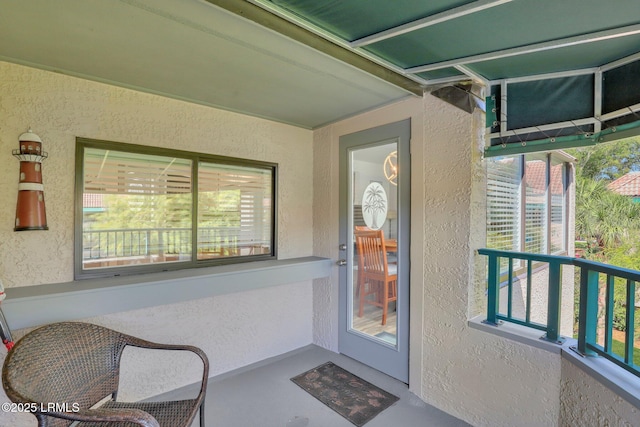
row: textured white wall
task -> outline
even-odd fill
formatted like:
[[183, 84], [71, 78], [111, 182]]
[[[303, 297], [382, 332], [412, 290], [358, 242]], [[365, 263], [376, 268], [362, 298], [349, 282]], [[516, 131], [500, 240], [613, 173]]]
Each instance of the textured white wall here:
[[[0, 277], [8, 287], [70, 281], [73, 277], [74, 151], [76, 136], [172, 148], [274, 162], [279, 163], [278, 250], [281, 259], [312, 255], [313, 148], [311, 131], [238, 114], [16, 65], [0, 62], [0, 189]], [[210, 358], [212, 376], [310, 344], [312, 340], [312, 284], [307, 282], [103, 316], [88, 320], [152, 340], [191, 344], [202, 347]], [[11, 150], [19, 147], [17, 137], [29, 127], [43, 138], [43, 149], [50, 154], [43, 164], [43, 178], [49, 231], [13, 232], [17, 191], [19, 162], [11, 156]], [[167, 367], [168, 371], [160, 375], [161, 358], [143, 358], [132, 352], [126, 358], [131, 361], [131, 371], [141, 372], [124, 383], [124, 397], [141, 398], [158, 394], [195, 381], [194, 369], [184, 369], [174, 364]], [[26, 418], [0, 413], [0, 425], [34, 425]]]
[[483, 281], [474, 276], [474, 250], [484, 245], [486, 223], [483, 199], [486, 192], [481, 156], [482, 119], [480, 114], [470, 115], [431, 96], [425, 96], [424, 101], [425, 152], [423, 159], [425, 174], [422, 184], [425, 219], [425, 230], [412, 230], [413, 237], [422, 231], [424, 250], [424, 324], [423, 347], [425, 362], [422, 376], [423, 398], [428, 402], [477, 426], [557, 426], [559, 410], [559, 382], [547, 380], [560, 377], [560, 361], [557, 355], [522, 344], [471, 329], [467, 325], [468, 316], [477, 314], [483, 305], [479, 299], [468, 298], [482, 293]]
[[561, 427], [579, 426], [583, 427], [620, 426], [640, 426], [640, 409], [634, 406], [598, 382], [568, 360], [562, 359], [562, 366]]
[[[333, 128], [329, 126], [315, 131], [313, 141], [314, 185], [313, 239], [314, 255], [326, 257], [335, 260], [339, 258], [337, 229], [339, 225], [338, 199], [337, 195], [339, 167], [338, 162], [338, 146], [333, 140]], [[313, 280], [313, 342], [319, 346], [338, 352], [338, 268], [334, 266], [331, 277]]]

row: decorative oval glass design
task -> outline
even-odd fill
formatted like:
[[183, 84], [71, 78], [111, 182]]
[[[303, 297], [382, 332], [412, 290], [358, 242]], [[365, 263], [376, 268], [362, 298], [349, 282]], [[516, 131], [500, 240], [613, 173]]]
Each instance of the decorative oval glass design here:
[[364, 222], [371, 230], [379, 230], [386, 221], [388, 205], [387, 200], [387, 195], [383, 186], [377, 182], [371, 182], [365, 189], [362, 200], [362, 213]]

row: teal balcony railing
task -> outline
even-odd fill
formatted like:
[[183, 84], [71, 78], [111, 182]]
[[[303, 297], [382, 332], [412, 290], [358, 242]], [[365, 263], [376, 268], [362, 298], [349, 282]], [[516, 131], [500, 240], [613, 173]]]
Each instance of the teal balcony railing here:
[[[554, 342], [561, 342], [560, 329], [560, 318], [562, 287], [562, 267], [578, 268], [580, 276], [580, 298], [578, 310], [578, 342], [577, 349], [581, 354], [602, 356], [636, 375], [640, 377], [640, 367], [634, 361], [634, 352], [640, 352], [635, 346], [635, 332], [636, 282], [640, 281], [640, 272], [587, 260], [569, 257], [495, 250], [483, 248], [477, 252], [488, 257], [487, 292], [487, 323], [497, 325], [501, 321], [514, 323], [541, 330], [546, 332], [545, 339]], [[545, 273], [546, 313], [546, 320], [532, 319], [532, 303], [534, 299], [534, 271], [542, 266], [549, 266]], [[614, 343], [614, 286], [624, 286], [625, 331], [622, 349]], [[527, 286], [520, 286], [523, 291], [524, 308], [517, 313], [514, 309], [514, 285], [523, 281]], [[506, 286], [506, 303], [500, 301], [501, 291]], [[571, 287], [575, 284], [564, 284]]]
[[[598, 354], [640, 377], [640, 366], [634, 363], [634, 352], [640, 352], [640, 348], [635, 347], [635, 336], [636, 282], [640, 281], [640, 272], [586, 260], [574, 259], [574, 265], [580, 268], [580, 305], [578, 327], [578, 351], [584, 354], [591, 355]], [[625, 323], [624, 340], [624, 349], [615, 353], [613, 336], [614, 312], [614, 288], [617, 283], [624, 288]], [[604, 336], [602, 341], [598, 340], [598, 333], [600, 321], [600, 309], [604, 310]], [[604, 304], [599, 304], [602, 299]]]

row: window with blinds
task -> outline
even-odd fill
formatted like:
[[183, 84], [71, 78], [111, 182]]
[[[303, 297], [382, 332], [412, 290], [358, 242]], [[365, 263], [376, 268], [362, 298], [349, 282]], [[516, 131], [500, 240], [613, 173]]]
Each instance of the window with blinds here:
[[520, 159], [515, 157], [497, 158], [488, 160], [487, 169], [487, 203], [488, 207], [487, 214], [487, 244], [489, 248], [510, 251], [518, 250], [520, 238], [519, 234], [520, 210], [521, 178], [522, 174]]
[[566, 211], [565, 191], [566, 183], [566, 164], [552, 157], [551, 160], [551, 168], [549, 188], [550, 198], [550, 252], [553, 254], [566, 251], [566, 223], [565, 225]]
[[525, 157], [525, 181], [526, 185], [525, 204], [525, 238], [524, 251], [530, 253], [547, 253], [547, 209], [548, 205], [547, 194], [547, 163], [546, 159], [540, 159], [531, 154]]
[[274, 233], [275, 215], [274, 197], [276, 165], [252, 161], [210, 156], [202, 154], [107, 142], [78, 139], [77, 147], [76, 256], [76, 278], [159, 271], [275, 257]]
[[[557, 253], [566, 251], [567, 221], [566, 193], [567, 181], [567, 163], [560, 154], [534, 154], [504, 157], [487, 158], [487, 247], [492, 249], [533, 253]], [[504, 272], [508, 266], [504, 263], [501, 268]]]

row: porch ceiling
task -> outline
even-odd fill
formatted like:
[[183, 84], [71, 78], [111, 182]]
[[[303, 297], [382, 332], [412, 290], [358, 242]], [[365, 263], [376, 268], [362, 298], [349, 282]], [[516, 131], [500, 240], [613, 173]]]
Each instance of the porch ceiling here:
[[[536, 100], [545, 116], [531, 120], [513, 117], [527, 132], [542, 125], [561, 130], [556, 136], [596, 133], [611, 126], [598, 124], [601, 115], [632, 106], [628, 115], [633, 116], [640, 97], [636, 66], [610, 75], [615, 84], [602, 84], [603, 73], [637, 63], [640, 58], [640, 3], [636, 0], [474, 0], [326, 0], [55, 0], [32, 0], [26, 1], [0, 0], [0, 59], [35, 66], [281, 121], [311, 129], [404, 97], [446, 85], [474, 81], [489, 87], [496, 98], [495, 119], [490, 124], [492, 146], [549, 137], [547, 127], [529, 137], [513, 132], [519, 128], [506, 117], [507, 86], [533, 81], [555, 80], [554, 85], [542, 88], [514, 87], [526, 106], [530, 94], [555, 94], [579, 104], [584, 100], [577, 94], [590, 84], [593, 89], [589, 109], [551, 116], [543, 95]], [[586, 119], [594, 126], [571, 129], [554, 124]], [[558, 84], [556, 80], [586, 75], [590, 80]], [[623, 99], [609, 95], [607, 91], [632, 92]], [[634, 121], [615, 117], [617, 126]]]
[[0, 0], [0, 60], [17, 63], [220, 108], [287, 123], [306, 128], [312, 128], [421, 92], [419, 85], [372, 63], [367, 73], [358, 66], [346, 63], [272, 30], [202, 0]]

